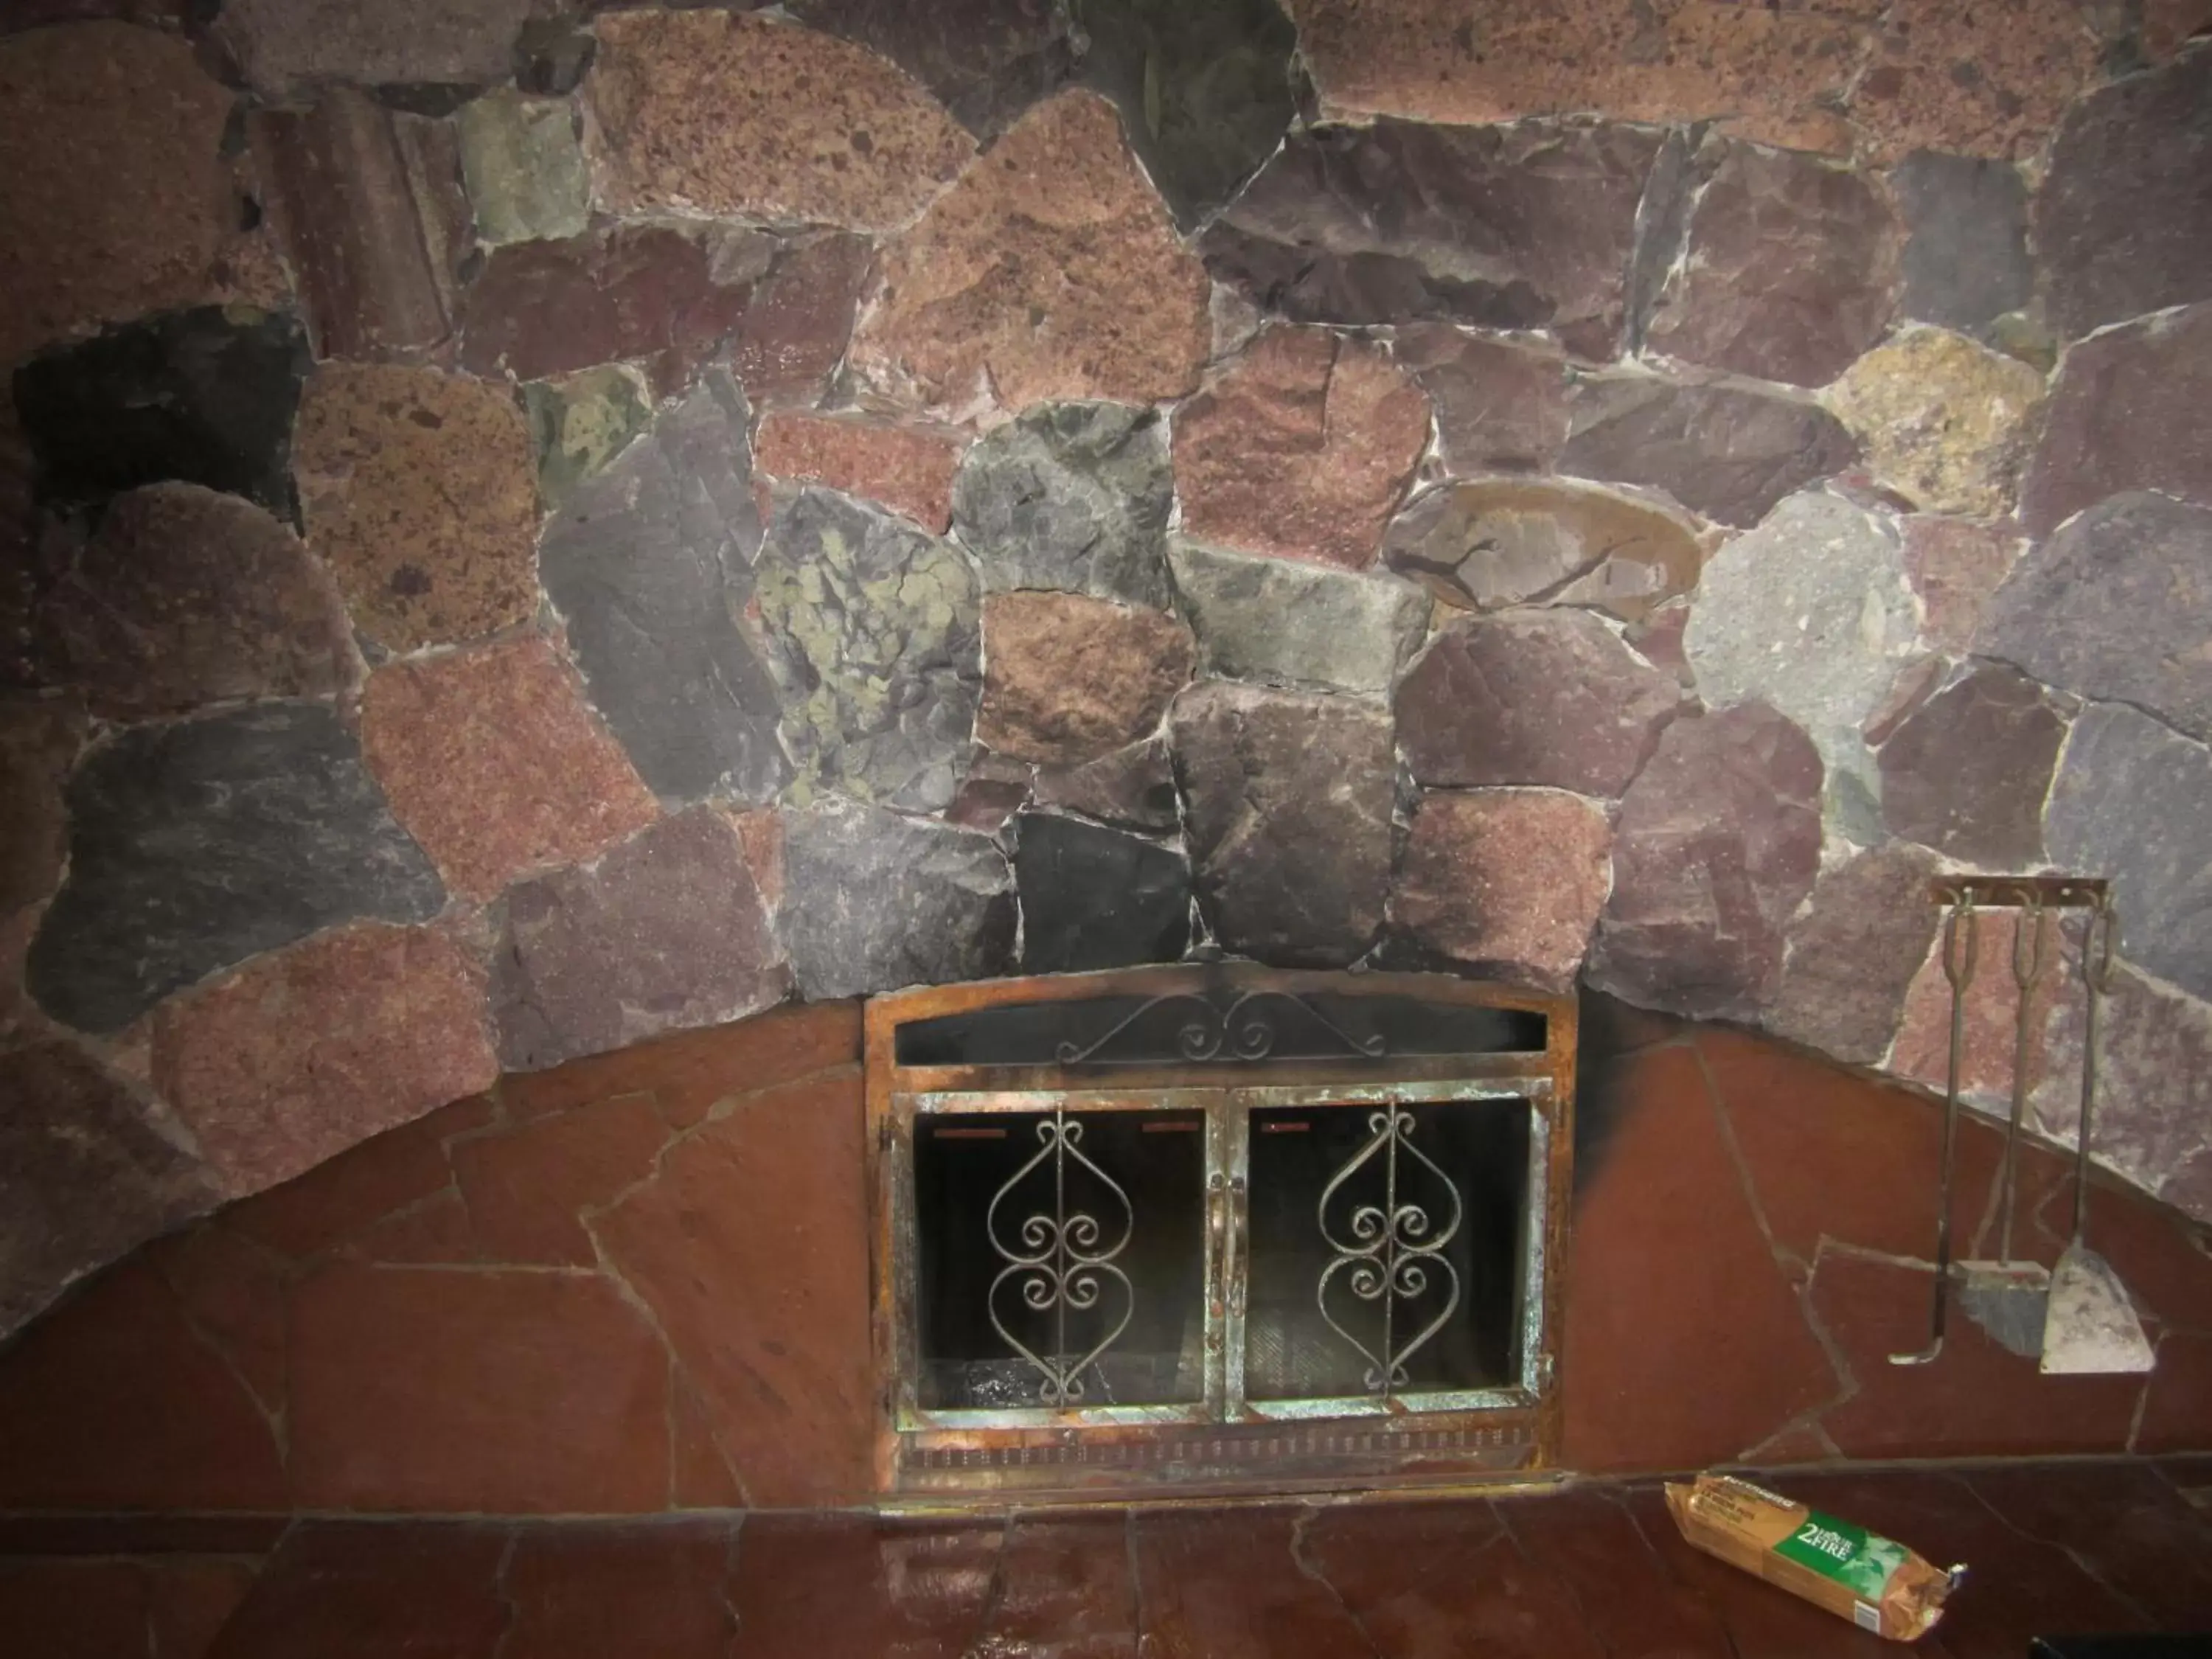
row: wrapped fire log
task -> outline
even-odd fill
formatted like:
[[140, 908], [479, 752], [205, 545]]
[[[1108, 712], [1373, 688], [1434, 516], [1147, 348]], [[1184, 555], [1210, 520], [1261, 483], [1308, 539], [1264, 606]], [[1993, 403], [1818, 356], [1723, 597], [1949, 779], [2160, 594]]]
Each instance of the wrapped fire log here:
[[1925, 1633], [1940, 1618], [1945, 1599], [1966, 1570], [1962, 1566], [1938, 1569], [1902, 1545], [1735, 1478], [1705, 1474], [1689, 1484], [1668, 1483], [1665, 1496], [1678, 1528], [1690, 1545], [1887, 1638], [1910, 1642]]

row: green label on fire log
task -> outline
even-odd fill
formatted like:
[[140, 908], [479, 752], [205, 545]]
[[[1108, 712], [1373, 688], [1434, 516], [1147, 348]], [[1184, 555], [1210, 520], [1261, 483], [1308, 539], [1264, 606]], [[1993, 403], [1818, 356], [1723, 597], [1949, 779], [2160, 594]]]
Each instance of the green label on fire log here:
[[1774, 1552], [1847, 1587], [1862, 1598], [1878, 1601], [1893, 1572], [1906, 1559], [1904, 1547], [1869, 1533], [1863, 1528], [1816, 1511], [1808, 1511], [1805, 1520], [1791, 1535], [1774, 1545]]

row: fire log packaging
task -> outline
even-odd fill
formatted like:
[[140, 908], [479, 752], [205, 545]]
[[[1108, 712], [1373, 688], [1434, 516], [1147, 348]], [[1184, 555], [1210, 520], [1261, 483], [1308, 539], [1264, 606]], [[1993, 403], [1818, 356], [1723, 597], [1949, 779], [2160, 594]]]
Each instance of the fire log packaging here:
[[1733, 1477], [1704, 1474], [1691, 1483], [1666, 1485], [1666, 1499], [1680, 1531], [1689, 1544], [1886, 1638], [1910, 1642], [1933, 1628], [1965, 1568], [1938, 1569], [1904, 1546]]

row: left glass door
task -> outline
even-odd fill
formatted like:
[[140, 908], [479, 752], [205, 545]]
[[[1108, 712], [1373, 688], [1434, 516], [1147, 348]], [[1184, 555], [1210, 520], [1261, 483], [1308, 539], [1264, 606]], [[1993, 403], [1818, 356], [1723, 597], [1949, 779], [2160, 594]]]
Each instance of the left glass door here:
[[1203, 1418], [1219, 1386], [1218, 1201], [1207, 1191], [1220, 1115], [1202, 1103], [1122, 1110], [1070, 1101], [1047, 1109], [1010, 1109], [1001, 1101], [936, 1097], [910, 1119], [913, 1218], [912, 1401], [923, 1415], [950, 1426]]

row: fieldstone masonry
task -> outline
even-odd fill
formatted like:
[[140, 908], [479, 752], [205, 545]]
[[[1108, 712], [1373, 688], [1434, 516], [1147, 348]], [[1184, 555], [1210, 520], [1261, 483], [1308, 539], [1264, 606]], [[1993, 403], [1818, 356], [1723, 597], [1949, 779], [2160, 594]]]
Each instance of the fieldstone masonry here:
[[[2107, 1162], [2154, 1193], [2212, 1218], [2212, 49], [2177, 9], [2022, 0], [1998, 24], [1936, 0], [1783, 8], [1498, 0], [1264, 0], [1093, 8], [799, 0], [769, 11], [475, 0], [339, 7], [233, 0], [222, 7], [46, 7], [0, 30], [0, 1334], [146, 1237], [519, 1071], [765, 1008], [923, 983], [1233, 952], [1283, 964], [1412, 966], [1601, 988], [1650, 1010], [1741, 1022], [1925, 1084], [1941, 1024], [1928, 876], [1955, 868], [2064, 868], [2114, 877], [2127, 929], [2106, 1046]], [[2054, 1000], [2036, 1073], [2040, 1121], [2063, 1136], [2072, 1004]], [[1995, 1085], [1996, 1006], [1975, 1012], [1977, 1099]]]

